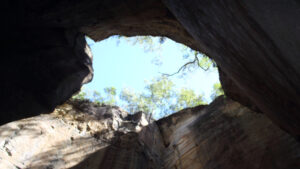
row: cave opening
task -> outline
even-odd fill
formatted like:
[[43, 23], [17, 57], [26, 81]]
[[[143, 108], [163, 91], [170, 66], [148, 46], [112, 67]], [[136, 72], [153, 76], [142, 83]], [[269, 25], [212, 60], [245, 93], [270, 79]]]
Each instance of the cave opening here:
[[[12, 1], [4, 3], [4, 9], [9, 9], [4, 16], [4, 29], [3, 38], [5, 42], [4, 51], [10, 53], [3, 55], [1, 69], [3, 73], [1, 85], [1, 93], [2, 99], [0, 125], [27, 117], [31, 118], [7, 124], [0, 127], [0, 168], [83, 168], [93, 166], [97, 168], [193, 168], [197, 169], [228, 168], [257, 168], [274, 169], [299, 168], [300, 109], [299, 88], [300, 79], [299, 48], [300, 40], [298, 16], [300, 16], [299, 4], [295, 1], [224, 1], [193, 0], [185, 1], [174, 0], [116, 1], [46, 1], [36, 2]], [[90, 119], [81, 114], [73, 118], [56, 106], [65, 103], [84, 83], [89, 81], [93, 73], [91, 68], [90, 53], [86, 49], [85, 34], [95, 40], [100, 41], [114, 34], [131, 36], [140, 35], [154, 35], [165, 36], [205, 53], [216, 61], [219, 67], [221, 81], [227, 97], [218, 99], [202, 109], [188, 109], [184, 116], [182, 112], [161, 120], [157, 124], [158, 130], [149, 124], [144, 132], [133, 132], [136, 128], [136, 120], [132, 118], [129, 132], [122, 130], [128, 126], [128, 118], [119, 116], [111, 111], [103, 111], [102, 118], [95, 116]], [[131, 66], [137, 72], [146, 68], [136, 69], [138, 63], [134, 60]], [[181, 64], [174, 70], [160, 72], [170, 74], [180, 69]], [[105, 77], [113, 77], [111, 68]], [[54, 109], [58, 112], [54, 117], [50, 114]], [[126, 78], [133, 77], [134, 73], [127, 73]], [[66, 112], [73, 110], [66, 106]], [[114, 94], [114, 90], [105, 90]], [[86, 112], [87, 116], [94, 114]]]
[[131, 113], [142, 111], [149, 115], [155, 119], [159, 119], [174, 113], [185, 108], [208, 104], [220, 95], [224, 95], [219, 78], [218, 71], [215, 62], [203, 54], [188, 47], [182, 44], [165, 37], [153, 36], [134, 36], [130, 37], [115, 35], [101, 41], [96, 42], [86, 36], [87, 43], [90, 47], [93, 54], [93, 65], [94, 73], [93, 80], [82, 87], [80, 92], [73, 95], [72, 99], [86, 99], [99, 104], [114, 105], [118, 106]]

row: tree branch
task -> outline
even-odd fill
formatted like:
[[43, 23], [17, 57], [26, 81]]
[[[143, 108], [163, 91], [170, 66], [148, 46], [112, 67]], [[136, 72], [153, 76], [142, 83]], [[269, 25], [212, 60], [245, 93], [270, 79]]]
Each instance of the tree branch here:
[[168, 77], [173, 76], [179, 73], [183, 70], [186, 69], [186, 68], [188, 65], [197, 63], [198, 67], [200, 67], [202, 70], [207, 71], [209, 70], [209, 67], [205, 68], [200, 65], [199, 59], [197, 55], [199, 54], [196, 52], [195, 52], [194, 56], [194, 60], [186, 63], [178, 69], [178, 71], [174, 73], [170, 74], [164, 73], [160, 73], [163, 75]]

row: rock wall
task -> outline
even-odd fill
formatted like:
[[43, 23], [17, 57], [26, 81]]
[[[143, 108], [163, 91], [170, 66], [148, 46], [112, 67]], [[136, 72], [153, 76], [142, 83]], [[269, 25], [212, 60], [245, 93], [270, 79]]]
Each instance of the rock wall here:
[[300, 117], [299, 113], [300, 105], [300, 87], [300, 63], [298, 50], [300, 45], [299, 20], [300, 4], [294, 0], [287, 1], [277, 0], [251, 0], [243, 1], [235, 0], [221, 1], [199, 0], [146, 0], [142, 1], [134, 0], [104, 0], [78, 1], [58, 0], [32, 1], [15, 0], [2, 2], [3, 8], [1, 18], [3, 22], [2, 40], [6, 43], [2, 46], [4, 50], [0, 65], [3, 81], [0, 85], [0, 93], [3, 98], [0, 124], [45, 112], [51, 112], [55, 106], [64, 102], [73, 94], [78, 91], [82, 84], [92, 78], [91, 55], [84, 40], [84, 35], [88, 35], [95, 40], [102, 40], [109, 36], [117, 34], [130, 36], [141, 35], [147, 35], [166, 36], [172, 39], [204, 53], [215, 60], [223, 75], [221, 80], [227, 96], [253, 109], [264, 113], [276, 124], [297, 138], [300, 134]]
[[46, 169], [52, 168], [59, 169], [65, 168], [74, 169], [157, 169], [217, 169], [222, 168], [227, 169], [295, 169], [300, 167], [299, 159], [300, 145], [295, 139], [280, 129], [262, 114], [258, 114], [231, 100], [220, 97], [208, 106], [201, 106], [185, 109], [170, 116], [157, 121], [149, 120], [142, 112], [131, 115], [117, 107], [96, 105], [88, 102], [69, 102], [57, 108], [54, 112], [6, 124], [0, 127], [0, 168], [15, 169], [15, 168]]
[[57, 105], [63, 103], [79, 90], [83, 84], [88, 82], [93, 78], [92, 58], [92, 54], [83, 34], [75, 30], [69, 30], [58, 28], [20, 28], [10, 34], [4, 35], [4, 40], [7, 35], [7, 42], [9, 46], [4, 46], [5, 54], [1, 63], [0, 70], [2, 73], [2, 80], [0, 86], [1, 103], [0, 120], [0, 124], [36, 115], [42, 113], [48, 113], [54, 110]]
[[[1, 3], [3, 8], [1, 18], [3, 28], [1, 38], [4, 41], [0, 66], [1, 77], [0, 90], [1, 101], [0, 124], [36, 115], [53, 111], [56, 106], [63, 103], [79, 90], [82, 84], [89, 82], [93, 77], [92, 56], [83, 36], [87, 35], [98, 41], [115, 34], [131, 36], [140, 35], [166, 36], [174, 40], [204, 53], [215, 60], [221, 73], [220, 77], [226, 96], [262, 114], [257, 114], [228, 99], [219, 99], [209, 106], [185, 110], [157, 122], [145, 122], [142, 114], [131, 116], [116, 108], [91, 106], [75, 108], [77, 104], [69, 103], [55, 110], [53, 114], [43, 115], [7, 124], [0, 127], [0, 168], [177, 168], [202, 168], [206, 169], [229, 168], [264, 168], [293, 169], [299, 168], [299, 144], [295, 140], [300, 138], [300, 68], [299, 52], [300, 40], [299, 26], [300, 4], [295, 0], [284, 1], [278, 0], [215, 1], [207, 0], [113, 0], [96, 0], [84, 1], [52, 0], [36, 1], [11, 0]], [[293, 138], [282, 131], [287, 131]]]
[[197, 42], [199, 45], [199, 49], [215, 60], [218, 65], [226, 75], [227, 79], [220, 81], [233, 83], [234, 88], [224, 88], [226, 94], [234, 99], [252, 107], [256, 107], [263, 112], [275, 123], [296, 137], [300, 137], [300, 116], [299, 112], [300, 106], [300, 89], [299, 85], [300, 81], [300, 63], [298, 50], [300, 45], [299, 21], [300, 11], [300, 5], [297, 1], [265, 0], [250, 0], [246, 1], [232, 0], [225, 1], [195, 0], [162, 0], [165, 4]]
[[2, 4], [4, 9], [8, 10], [2, 19], [4, 23], [4, 29], [2, 39], [5, 43], [3, 47], [4, 54], [0, 63], [0, 70], [2, 73], [3, 82], [0, 83], [0, 94], [4, 99], [0, 102], [2, 108], [0, 112], [0, 124], [4, 124], [11, 121], [40, 114], [53, 111], [56, 106], [63, 103], [75, 93], [79, 91], [80, 87], [91, 80], [93, 75], [92, 62], [92, 55], [83, 35], [87, 35], [96, 40], [100, 41], [112, 35], [124, 35], [128, 36], [143, 35], [156, 35], [167, 36], [190, 46], [195, 46], [195, 42], [163, 4], [161, 1], [157, 0], [135, 1], [137, 0], [110, 0], [76, 1], [58, 0], [32, 1], [15, 0], [13, 1], [6, 1]]
[[160, 155], [163, 149], [163, 145], [159, 131], [155, 124], [150, 124], [142, 113], [131, 115], [117, 107], [105, 106], [100, 106], [86, 102], [74, 102], [67, 103], [55, 109], [53, 113], [38, 116], [10, 123], [0, 127], [0, 168], [11, 169], [19, 168], [22, 169], [65, 169], [69, 168], [76, 169], [124, 169], [161, 168], [162, 163]]
[[166, 147], [164, 154], [164, 167], [168, 169], [174, 168], [183, 169], [263, 169], [295, 169], [300, 167], [299, 158], [300, 144], [293, 138], [273, 124], [270, 120], [263, 115], [252, 111], [236, 102], [229, 99], [219, 98], [205, 108], [199, 107], [191, 108], [183, 110], [175, 114], [160, 120], [157, 123], [161, 131]]

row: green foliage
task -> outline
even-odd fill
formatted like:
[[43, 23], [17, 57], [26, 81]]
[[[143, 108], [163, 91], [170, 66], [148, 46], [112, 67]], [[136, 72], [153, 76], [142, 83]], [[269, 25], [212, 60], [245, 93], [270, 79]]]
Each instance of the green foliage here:
[[190, 89], [184, 88], [183, 87], [177, 95], [177, 102], [174, 108], [175, 111], [178, 111], [187, 107], [192, 107], [198, 105], [206, 104], [206, 102], [204, 100], [202, 95], [196, 95], [194, 91]]
[[[205, 71], [211, 70], [215, 71], [216, 64], [207, 56], [197, 51], [195, 51], [183, 45], [182, 50], [184, 54], [183, 59], [188, 61], [183, 66], [179, 68], [177, 72], [170, 74], [163, 74], [162, 77], [153, 79], [149, 82], [145, 84], [145, 89], [143, 93], [135, 92], [133, 89], [125, 88], [118, 94], [116, 88], [110, 87], [105, 88], [103, 94], [97, 91], [93, 91], [92, 96], [88, 96], [86, 92], [81, 92], [72, 97], [75, 99], [81, 99], [89, 98], [93, 101], [98, 104], [113, 105], [117, 105], [132, 113], [140, 111], [150, 114], [154, 117], [159, 118], [188, 107], [191, 107], [202, 104], [206, 104], [203, 98], [203, 95], [197, 95], [193, 90], [186, 88], [177, 89], [172, 81], [168, 77], [181, 73], [181, 77], [185, 76], [186, 74], [194, 71], [199, 68]], [[132, 38], [122, 36], [118, 36], [119, 40], [121, 38], [134, 45], [139, 44], [143, 46], [145, 52], [159, 51], [166, 38], [162, 37], [159, 38], [159, 44], [155, 43], [152, 36], [139, 36]], [[212, 90], [211, 99], [214, 99], [218, 96], [224, 94], [220, 83], [215, 83]], [[155, 63], [160, 64], [159, 58], [155, 58]]]
[[[188, 73], [190, 73], [194, 71], [199, 68], [205, 71], [217, 71], [216, 67], [217, 67], [216, 63], [214, 61], [204, 54], [194, 50], [184, 45], [181, 45], [183, 55], [183, 59], [187, 60], [187, 62], [178, 69], [178, 71], [171, 74], [163, 73], [164, 76], [173, 76], [177, 74], [181, 74], [180, 78], [181, 77], [183, 77]], [[151, 36], [136, 36], [138, 37], [130, 38], [130, 39], [133, 45], [137, 44], [138, 41], [140, 45], [144, 45], [144, 49], [152, 49], [146, 51], [155, 51], [155, 46], [153, 42], [153, 37]], [[211, 99], [213, 100], [217, 97], [221, 95], [224, 95], [224, 92], [220, 83], [216, 83], [213, 87], [213, 90], [211, 95]], [[158, 49], [161, 49], [161, 44], [167, 39], [164, 37], [160, 37], [160, 41]], [[196, 100], [199, 100], [199, 98], [195, 98], [194, 96], [190, 95], [189, 94], [189, 98], [192, 98]], [[188, 91], [184, 90], [182, 92], [188, 95]], [[188, 102], [185, 97], [184, 102]], [[177, 105], [182, 105], [182, 107], [186, 107], [181, 104], [181, 103]]]
[[104, 88], [104, 92], [105, 96], [104, 98], [101, 93], [97, 91], [93, 91], [93, 92], [92, 96], [93, 94], [92, 101], [93, 101], [98, 104], [101, 105], [99, 104], [112, 105], [116, 105], [117, 103], [117, 95], [116, 88], [114, 87], [106, 87], [108, 88]]
[[149, 98], [143, 93], [136, 93], [134, 90], [126, 88], [127, 89], [123, 89], [120, 94], [120, 98], [123, 102], [121, 107], [132, 113], [140, 111], [147, 112], [151, 112], [153, 111], [155, 107], [155, 103], [151, 102]]
[[[202, 55], [200, 59], [198, 58], [198, 66], [204, 70], [206, 70], [206, 71], [210, 69], [214, 65], [214, 63], [208, 56], [204, 55]], [[198, 57], [199, 57], [200, 56], [195, 56]]]
[[[183, 59], [188, 61], [183, 65], [183, 66], [178, 69], [178, 71], [170, 74], [166, 73], [162, 73], [163, 75], [170, 76], [171, 76], [182, 73], [180, 77], [183, 77], [188, 73], [195, 71], [195, 70], [200, 68], [205, 71], [214, 70], [216, 70], [216, 65], [214, 61], [204, 54], [194, 50], [184, 45], [180, 44], [178, 44], [182, 49], [181, 48], [183, 55]], [[162, 44], [166, 41], [167, 37], [162, 37], [156, 38], [152, 36], [140, 36], [130, 37], [122, 36], [118, 36], [119, 40], [122, 39], [126, 40], [129, 43], [133, 45], [141, 45], [143, 48], [145, 52], [157, 52], [162, 50]], [[160, 53], [158, 57], [153, 58], [152, 62], [157, 65], [161, 65], [162, 63]], [[155, 43], [155, 40], [158, 40], [159, 43]]]
[[93, 94], [93, 99], [92, 100], [96, 103], [100, 105], [100, 104], [104, 104], [104, 98], [102, 97], [100, 92], [96, 91], [94, 91]]
[[[92, 101], [100, 105], [102, 104], [109, 105], [117, 105], [132, 113], [142, 111], [151, 115], [156, 118], [160, 118], [187, 107], [192, 107], [201, 104], [207, 104], [204, 100], [202, 95], [197, 95], [193, 90], [186, 88], [176, 89], [174, 84], [168, 77], [162, 76], [163, 77], [153, 79], [145, 85], [145, 91], [142, 93], [135, 92], [134, 90], [126, 88], [122, 90], [118, 97], [115, 87], [104, 88], [104, 98], [101, 93], [95, 90], [92, 95], [91, 100]], [[83, 92], [79, 92], [80, 98], [77, 94], [74, 98], [84, 99], [84, 97], [87, 97], [87, 94]]]
[[86, 93], [81, 90], [81, 91], [73, 96], [72, 95], [72, 99], [80, 100], [84, 100], [86, 96]]
[[184, 88], [176, 92], [177, 91], [172, 81], [166, 77], [162, 77], [160, 78], [156, 78], [146, 85], [144, 93], [137, 93], [132, 90], [126, 89], [122, 90], [120, 97], [124, 103], [123, 107], [129, 111], [132, 112], [142, 111], [151, 114], [155, 117], [162, 117], [170, 114], [174, 112], [187, 107], [191, 107], [195, 106], [199, 104], [204, 104], [203, 97], [200, 95], [196, 95], [193, 90]]
[[169, 113], [171, 111], [169, 107], [171, 105], [174, 94], [174, 88], [173, 90], [174, 85], [172, 81], [171, 81], [165, 77], [161, 78], [158, 78], [154, 79], [149, 83], [147, 84], [145, 88], [145, 92], [141, 93], [137, 93], [132, 90], [128, 89], [123, 89], [120, 95], [120, 99], [124, 102], [124, 106], [128, 111], [133, 112], [142, 111], [147, 113], [156, 114], [158, 114], [157, 113], [161, 115]]
[[224, 92], [220, 83], [215, 83], [213, 86], [213, 91], [212, 92], [211, 99], [213, 100], [219, 96], [222, 95], [224, 95]]
[[161, 57], [162, 45], [165, 41], [166, 39], [167, 38], [163, 37], [156, 38], [152, 36], [139, 36], [131, 37], [121, 36], [117, 36], [118, 40], [117, 44], [118, 44], [122, 41], [120, 40], [124, 40], [128, 43], [132, 45], [138, 45], [142, 47], [145, 53], [146, 52], [154, 52], [158, 54], [158, 55], [153, 58], [152, 59], [152, 63], [158, 66], [162, 65]]
[[109, 88], [104, 88], [104, 91], [106, 95], [106, 98], [104, 100], [104, 104], [112, 105], [116, 105], [116, 93], [117, 95], [116, 90], [116, 88], [114, 87], [107, 87]]
[[145, 88], [148, 93], [148, 95], [146, 94], [143, 95], [149, 103], [152, 103], [149, 105], [152, 105], [152, 112], [148, 112], [151, 113], [155, 113], [161, 115], [159, 116], [163, 116], [171, 113], [172, 109], [170, 109], [174, 96], [175, 96], [174, 83], [166, 77], [161, 77], [163, 78], [157, 78], [152, 80], [150, 84], [146, 85], [146, 87]]
[[161, 50], [161, 45], [165, 40], [165, 38], [163, 37], [159, 38], [159, 43], [154, 43], [154, 37], [150, 36], [140, 36], [130, 37], [122, 36], [118, 36], [119, 39], [122, 38], [126, 40], [129, 43], [133, 45], [137, 45], [138, 44], [142, 46], [145, 52], [152, 52], [156, 51]]

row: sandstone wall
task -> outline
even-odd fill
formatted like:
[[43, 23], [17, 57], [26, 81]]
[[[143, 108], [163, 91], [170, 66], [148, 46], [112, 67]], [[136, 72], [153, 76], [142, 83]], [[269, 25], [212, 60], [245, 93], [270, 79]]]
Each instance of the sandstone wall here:
[[262, 114], [250, 111], [249, 109], [229, 99], [219, 98], [211, 104], [204, 108], [199, 107], [183, 110], [171, 116], [158, 121], [158, 125], [161, 131], [166, 147], [164, 154], [164, 167], [169, 169], [173, 168], [184, 169], [277, 169], [295, 169], [300, 167], [299, 159], [300, 145], [296, 140], [280, 129]]
[[201, 106], [185, 109], [170, 116], [157, 121], [149, 119], [142, 113], [131, 115], [117, 107], [96, 105], [89, 102], [69, 102], [59, 107], [51, 114], [46, 114], [6, 124], [0, 127], [0, 168], [11, 169], [19, 168], [24, 169], [64, 169], [138, 169], [221, 169], [297, 169], [300, 165], [299, 161], [300, 145], [295, 139], [280, 129], [262, 114], [255, 113], [231, 100], [220, 97], [208, 106]]
[[300, 139], [300, 98], [300, 68], [299, 52], [300, 40], [299, 26], [300, 4], [295, 0], [248, 0], [244, 1], [236, 0], [219, 1], [203, 0], [113, 0], [96, 0], [84, 1], [52, 0], [36, 1], [11, 0], [3, 2], [2, 28], [3, 54], [0, 64], [1, 80], [0, 93], [3, 98], [0, 124], [27, 117], [53, 111], [55, 107], [65, 101], [78, 91], [82, 84], [89, 81], [92, 77], [91, 56], [84, 39], [84, 35], [89, 36], [95, 40], [99, 41], [116, 34], [130, 36], [143, 35], [166, 36], [201, 52], [214, 59], [222, 73], [221, 79], [226, 95], [230, 98], [257, 111], [263, 112], [276, 124], [288, 132], [296, 138]]

